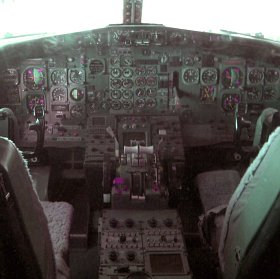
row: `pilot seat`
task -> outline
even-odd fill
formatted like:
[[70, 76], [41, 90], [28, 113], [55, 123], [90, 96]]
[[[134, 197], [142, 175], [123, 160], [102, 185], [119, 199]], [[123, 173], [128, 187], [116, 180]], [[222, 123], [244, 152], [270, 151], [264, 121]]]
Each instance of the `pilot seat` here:
[[21, 152], [12, 141], [4, 137], [0, 137], [0, 213], [0, 239], [0, 277], [3, 278], [40, 278], [70, 278], [68, 263], [69, 235], [72, 220], [73, 208], [71, 205], [65, 202], [58, 202], [40, 201], [36, 192], [34, 186], [27, 164], [23, 157]]

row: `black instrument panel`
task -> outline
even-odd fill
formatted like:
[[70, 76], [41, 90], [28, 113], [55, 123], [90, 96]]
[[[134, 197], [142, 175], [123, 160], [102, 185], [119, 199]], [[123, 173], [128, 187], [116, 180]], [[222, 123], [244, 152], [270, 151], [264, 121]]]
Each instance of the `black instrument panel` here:
[[[48, 125], [85, 125], [87, 116], [100, 114], [125, 115], [164, 115], [168, 113], [183, 114], [185, 123], [191, 125], [211, 125], [219, 137], [218, 126], [222, 123], [226, 128], [222, 131], [232, 137], [233, 116], [237, 105], [245, 107], [243, 113], [256, 116], [264, 107], [270, 106], [278, 108], [280, 104], [280, 60], [271, 54], [279, 49], [274, 46], [270, 47], [264, 43], [233, 38], [228, 36], [169, 28], [158, 25], [141, 25], [131, 26], [113, 25], [103, 29], [96, 30], [41, 39], [34, 43], [35, 52], [31, 54], [29, 44], [21, 45], [22, 49], [19, 59], [14, 59], [14, 51], [2, 71], [1, 80], [2, 93], [0, 97], [1, 105], [14, 106], [21, 106], [21, 112], [28, 116], [32, 111], [35, 105], [39, 104], [45, 107]], [[9, 48], [6, 55], [9, 59]]]

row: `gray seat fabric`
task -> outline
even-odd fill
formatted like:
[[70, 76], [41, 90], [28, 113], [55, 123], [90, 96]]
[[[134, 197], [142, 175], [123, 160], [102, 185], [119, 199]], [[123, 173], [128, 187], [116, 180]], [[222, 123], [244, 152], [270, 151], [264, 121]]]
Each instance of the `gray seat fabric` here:
[[[277, 128], [275, 132], [271, 134], [267, 143], [265, 143], [256, 158], [247, 170], [236, 190], [231, 198], [227, 208], [220, 240], [219, 257], [221, 267], [224, 279], [243, 278], [249, 278], [251, 273], [255, 268], [260, 257], [266, 250], [271, 240], [280, 233], [280, 174], [279, 169], [280, 147], [280, 128]], [[267, 278], [272, 276], [267, 274]]]
[[24, 245], [31, 254], [32, 258], [29, 254], [30, 261], [29, 266], [34, 265], [36, 272], [35, 278], [69, 278], [69, 269], [65, 261], [68, 250], [68, 241], [73, 211], [73, 207], [69, 204], [59, 202], [55, 203], [46, 201], [41, 203], [38, 198], [36, 191], [35, 193], [33, 182], [25, 161], [22, 156], [21, 152], [17, 148], [14, 143], [6, 138], [0, 137], [0, 171], [2, 179], [2, 185], [9, 194], [9, 198], [7, 198], [7, 203], [12, 203], [15, 208], [16, 214], [11, 214], [13, 220], [9, 220], [11, 224], [16, 223], [16, 227], [19, 227], [16, 233], [24, 235], [26, 239], [19, 245]]
[[[218, 250], [219, 238], [221, 233], [223, 216], [227, 207], [228, 203], [240, 180], [240, 176], [238, 172], [234, 170], [219, 170], [215, 171], [205, 172], [198, 175], [195, 179], [195, 186], [197, 187], [203, 210], [203, 214], [200, 218], [199, 225], [199, 229], [201, 233], [201, 236], [205, 243], [212, 247], [216, 253]], [[262, 112], [258, 119], [253, 144], [254, 147], [260, 148], [262, 144], [262, 136], [264, 124], [268, 125], [272, 122], [273, 114], [277, 112], [277, 110], [272, 108], [265, 108]]]
[[238, 184], [240, 180], [240, 176], [238, 172], [234, 170], [219, 170], [215, 171], [205, 172], [198, 175], [195, 180], [195, 184], [198, 190], [202, 205], [204, 213], [206, 213], [210, 210], [219, 206], [228, 204], [231, 196]]

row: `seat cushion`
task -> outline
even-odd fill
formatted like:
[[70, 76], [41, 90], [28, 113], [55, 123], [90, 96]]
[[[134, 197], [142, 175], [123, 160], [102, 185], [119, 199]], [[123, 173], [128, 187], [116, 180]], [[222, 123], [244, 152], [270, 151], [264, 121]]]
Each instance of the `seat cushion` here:
[[203, 209], [204, 213], [206, 213], [210, 210], [219, 206], [223, 205], [227, 205], [230, 199], [230, 198], [238, 184], [240, 180], [240, 176], [238, 172], [234, 170], [219, 170], [215, 171], [205, 172], [198, 175], [195, 180], [195, 184], [198, 190]]
[[58, 275], [63, 275], [64, 277], [69, 278], [69, 269], [67, 263], [68, 263], [69, 249], [69, 237], [72, 220], [73, 212], [73, 206], [66, 202], [56, 202], [42, 201], [41, 204], [44, 212], [47, 218], [48, 226], [50, 234], [54, 252], [58, 277], [62, 277]]

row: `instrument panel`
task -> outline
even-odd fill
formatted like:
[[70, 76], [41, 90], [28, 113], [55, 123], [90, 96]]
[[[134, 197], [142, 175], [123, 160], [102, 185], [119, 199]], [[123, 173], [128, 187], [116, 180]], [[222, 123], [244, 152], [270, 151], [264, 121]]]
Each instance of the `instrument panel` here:
[[[252, 55], [248, 55], [248, 51], [253, 46], [241, 40], [235, 41], [227, 36], [169, 28], [158, 25], [119, 26], [114, 24], [108, 28], [41, 39], [33, 45], [41, 45], [41, 51], [33, 58], [29, 50], [20, 63], [8, 62], [5, 68], [1, 68], [1, 87], [3, 92], [0, 96], [1, 105], [19, 106], [26, 119], [37, 104], [45, 107], [47, 121], [49, 126], [48, 131], [53, 131], [54, 125], [84, 125], [88, 116], [101, 114], [124, 115], [149, 115], [182, 114], [186, 115], [185, 123], [191, 125], [202, 125], [210, 123], [217, 134], [219, 123], [227, 127], [224, 132], [231, 136], [230, 128], [233, 124], [233, 116], [237, 105], [244, 105], [246, 115], [257, 114], [265, 107], [270, 106], [278, 108], [280, 104], [280, 62], [275, 63], [269, 55], [262, 55], [268, 46], [257, 46], [251, 51]], [[49, 40], [58, 40], [59, 48], [45, 44]]]

